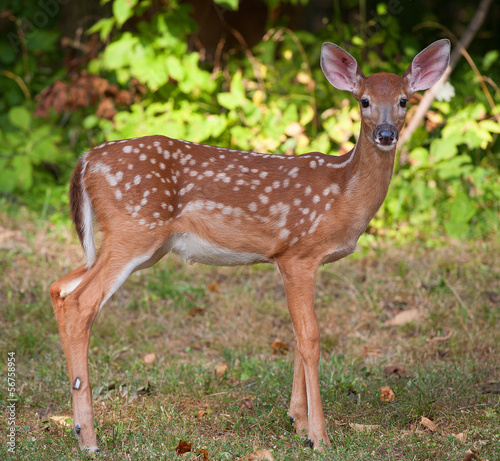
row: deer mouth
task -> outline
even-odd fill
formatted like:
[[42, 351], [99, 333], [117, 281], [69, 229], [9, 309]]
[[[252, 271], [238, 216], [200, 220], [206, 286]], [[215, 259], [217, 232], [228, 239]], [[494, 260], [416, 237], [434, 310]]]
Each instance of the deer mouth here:
[[396, 127], [389, 123], [384, 123], [379, 125], [374, 129], [373, 136], [375, 142], [378, 146], [384, 150], [387, 150], [395, 146], [399, 137], [399, 133]]

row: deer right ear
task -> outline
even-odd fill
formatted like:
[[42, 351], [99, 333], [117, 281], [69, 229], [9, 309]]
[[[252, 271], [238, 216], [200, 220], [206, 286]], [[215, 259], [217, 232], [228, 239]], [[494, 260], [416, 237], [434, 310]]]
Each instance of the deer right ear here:
[[446, 39], [442, 39], [433, 43], [423, 50], [415, 57], [403, 76], [410, 91], [414, 92], [427, 89], [437, 83], [448, 67], [450, 58], [450, 41]]
[[324, 74], [328, 81], [337, 89], [350, 92], [356, 97], [364, 77], [355, 59], [347, 52], [335, 44], [327, 42], [322, 45], [321, 58], [321, 67]]

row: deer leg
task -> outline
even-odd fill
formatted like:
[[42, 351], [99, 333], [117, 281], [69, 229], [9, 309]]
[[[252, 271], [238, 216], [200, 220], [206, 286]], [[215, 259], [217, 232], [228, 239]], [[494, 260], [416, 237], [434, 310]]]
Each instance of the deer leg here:
[[[88, 346], [91, 327], [98, 312], [99, 306], [99, 299], [103, 299], [103, 294], [89, 276], [92, 273], [97, 276], [94, 280], [99, 280], [100, 276], [94, 268], [87, 272], [84, 267], [76, 270], [55, 282], [51, 287], [51, 297], [61, 340], [66, 358], [73, 400], [73, 428], [81, 449], [92, 451], [98, 451], [93, 418], [91, 390], [88, 375]], [[89, 288], [95, 290], [91, 297], [85, 298], [86, 293]], [[82, 286], [83, 290], [78, 288]]]
[[[303, 385], [300, 380], [304, 379], [307, 405], [307, 434], [314, 448], [322, 452], [325, 446], [330, 446], [321, 402], [318, 373], [320, 352], [319, 329], [314, 309], [314, 277], [316, 266], [311, 271], [311, 267], [285, 261], [277, 261], [277, 265], [283, 280], [287, 302], [296, 338], [296, 347], [301, 359], [294, 367], [294, 385], [296, 389], [295, 394], [292, 390], [291, 412], [296, 410], [300, 420], [303, 425], [303, 414], [306, 407], [303, 402]], [[304, 378], [301, 375], [301, 369], [303, 369]]]
[[82, 266], [56, 281], [51, 287], [50, 292], [55, 315], [58, 326], [59, 334], [67, 362], [67, 368], [69, 372], [69, 379], [71, 384], [72, 379], [71, 370], [71, 357], [69, 353], [69, 340], [68, 333], [65, 327], [62, 327], [66, 324], [65, 315], [64, 300], [71, 291], [79, 285], [86, 271], [85, 266]]
[[289, 416], [295, 425], [296, 431], [299, 434], [307, 433], [307, 399], [305, 375], [303, 363], [298, 344], [296, 339], [295, 343], [294, 360], [294, 370], [292, 392], [289, 410]]
[[[135, 269], [139, 267], [146, 267], [151, 258], [151, 253], [147, 256], [141, 256], [134, 258], [120, 259], [102, 250], [101, 254], [93, 267], [89, 271], [82, 266], [54, 283], [51, 287], [51, 296], [59, 331], [67, 362], [73, 401], [73, 428], [81, 449], [86, 449], [90, 451], [99, 451], [94, 428], [91, 387], [89, 382], [88, 359], [88, 353], [90, 334], [94, 321], [101, 307]], [[115, 254], [123, 255], [118, 250]]]

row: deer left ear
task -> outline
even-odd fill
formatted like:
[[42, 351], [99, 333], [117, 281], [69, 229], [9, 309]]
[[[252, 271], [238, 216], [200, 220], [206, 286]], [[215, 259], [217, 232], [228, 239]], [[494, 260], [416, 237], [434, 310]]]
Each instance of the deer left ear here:
[[434, 42], [422, 51], [415, 57], [403, 76], [409, 89], [412, 93], [418, 91], [427, 89], [434, 85], [442, 76], [446, 70], [449, 64], [450, 54], [450, 43], [448, 39], [444, 39]]
[[327, 42], [322, 45], [321, 58], [321, 67], [325, 76], [330, 83], [337, 89], [350, 92], [356, 98], [364, 78], [364, 76], [359, 67], [355, 59], [347, 52], [337, 45]]

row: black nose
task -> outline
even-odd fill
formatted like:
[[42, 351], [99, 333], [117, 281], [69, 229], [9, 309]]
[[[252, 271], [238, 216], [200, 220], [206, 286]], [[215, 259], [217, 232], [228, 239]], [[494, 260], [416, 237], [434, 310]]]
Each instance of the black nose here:
[[391, 145], [398, 140], [398, 131], [394, 125], [387, 123], [379, 124], [375, 129], [373, 134], [375, 141], [382, 145], [387, 146]]

